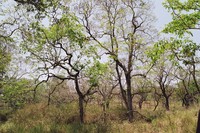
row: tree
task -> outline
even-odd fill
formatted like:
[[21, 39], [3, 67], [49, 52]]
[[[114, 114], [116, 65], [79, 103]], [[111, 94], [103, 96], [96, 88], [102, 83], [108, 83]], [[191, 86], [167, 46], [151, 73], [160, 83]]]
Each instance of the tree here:
[[[36, 87], [33, 90], [33, 99], [35, 99], [37, 92], [37, 87], [44, 82], [46, 82], [54, 77], [60, 79], [62, 83], [66, 80], [72, 80], [79, 98], [80, 120], [83, 123], [84, 111], [83, 107], [85, 97], [94, 93], [91, 86], [86, 92], [81, 91], [80, 84], [80, 76], [83, 71], [90, 63], [90, 56], [95, 50], [87, 45], [87, 39], [83, 33], [82, 35], [82, 30], [81, 26], [78, 22], [76, 16], [69, 12], [68, 8], [65, 1], [61, 1], [57, 0], [50, 1], [14, 0], [16, 1], [12, 4], [14, 11], [12, 11], [7, 20], [6, 25], [9, 20], [13, 20], [14, 26], [12, 27], [18, 27], [10, 34], [10, 36], [16, 33], [14, 38], [17, 38], [16, 42], [21, 45], [22, 49], [29, 55], [29, 59], [31, 59], [32, 67], [36, 69], [35, 73], [39, 75], [37, 79], [38, 83]], [[44, 25], [44, 21], [48, 22], [49, 25]], [[10, 23], [7, 24], [11, 25]]]
[[[32, 88], [31, 89], [32, 81], [24, 78], [23, 80], [22, 76], [24, 75], [24, 72], [19, 72], [19, 68], [18, 68], [21, 64], [21, 60], [18, 55], [18, 46], [14, 38], [18, 36], [14, 36], [16, 32], [19, 28], [16, 22], [16, 18], [10, 16], [10, 9], [12, 8], [4, 8], [4, 3], [1, 3], [0, 7], [2, 12], [0, 16], [1, 17], [0, 26], [0, 42], [1, 40], [0, 47], [0, 88], [1, 100], [14, 109], [21, 107], [24, 103], [29, 102], [30, 102], [30, 97], [29, 93]], [[15, 62], [17, 57], [17, 63]]]
[[145, 78], [141, 77], [143, 78], [140, 78], [136, 77], [138, 78], [133, 78], [133, 80], [137, 82], [133, 85], [135, 92], [134, 90], [133, 97], [136, 95], [140, 96], [139, 97], [138, 103], [139, 109], [142, 109], [143, 102], [147, 100], [148, 93], [150, 93], [152, 88], [150, 83], [150, 79]]
[[[176, 88], [173, 88], [171, 84], [174, 84], [174, 81], [176, 73], [175, 64], [176, 63], [174, 60], [170, 60], [171, 56], [171, 51], [164, 48], [168, 46], [166, 45], [161, 41], [157, 43], [156, 43], [149, 52], [149, 55], [155, 65], [153, 69], [153, 71], [155, 74], [155, 82], [159, 84], [154, 87], [155, 89], [155, 94], [157, 98], [156, 97], [157, 104], [154, 110], [155, 110], [161, 97], [164, 97], [165, 101], [164, 103], [165, 105], [166, 110], [168, 110], [170, 109], [169, 105], [169, 100], [173, 93], [175, 89]], [[159, 88], [159, 91], [156, 89]]]
[[[42, 72], [41, 73], [38, 78], [39, 79], [43, 77], [45, 79], [41, 81], [38, 85], [42, 83], [42, 82], [46, 82], [50, 79], [54, 77], [60, 79], [60, 84], [66, 80], [72, 80], [74, 83], [75, 89], [78, 95], [79, 101], [80, 117], [80, 121], [84, 123], [84, 111], [83, 107], [84, 101], [85, 96], [95, 92], [91, 91], [92, 88], [88, 88], [86, 93], [82, 92], [80, 86], [80, 74], [86, 69], [89, 64], [90, 59], [87, 59], [90, 54], [87, 54], [88, 46], [85, 37], [81, 32], [81, 25], [78, 24], [76, 17], [71, 14], [63, 14], [61, 18], [56, 20], [56, 22], [47, 28], [42, 27], [39, 23], [33, 23], [30, 31], [26, 31], [28, 30], [23, 29], [23, 40], [24, 38], [23, 46], [27, 51], [31, 53], [32, 60], [38, 61], [43, 64], [37, 64], [40, 66], [38, 70]], [[34, 98], [36, 95], [36, 88], [34, 91]]]
[[200, 26], [199, 24], [200, 18], [200, 14], [199, 9], [200, 5], [198, 0], [189, 0], [182, 2], [184, 1], [176, 0], [166, 0], [163, 4], [165, 8], [167, 8], [170, 13], [171, 13], [173, 18], [172, 22], [171, 22], [167, 25], [163, 31], [166, 33], [174, 33], [180, 36], [182, 36], [186, 33], [192, 34], [191, 30], [200, 30]]
[[165, 33], [172, 33], [179, 36], [180, 39], [171, 39], [171, 42], [167, 42], [172, 45], [170, 47], [174, 54], [174, 55], [178, 60], [183, 62], [187, 67], [188, 65], [192, 66], [192, 68], [190, 72], [193, 78], [195, 85], [197, 89], [198, 93], [200, 93], [200, 89], [199, 85], [197, 81], [196, 73], [196, 69], [197, 65], [200, 61], [199, 60], [198, 54], [199, 48], [200, 48], [198, 44], [189, 39], [184, 37], [185, 34], [188, 33], [193, 36], [192, 31], [193, 30], [198, 30], [200, 29], [199, 25], [200, 19], [199, 6], [200, 8], [199, 1], [193, 0], [188, 0], [184, 2], [182, 2], [179, 0], [174, 0], [176, 1], [170, 0], [166, 0], [168, 1], [164, 2], [164, 7], [168, 9], [171, 13], [173, 18], [172, 22], [171, 22], [167, 25], [163, 31]]
[[56, 1], [49, 1], [35, 0], [13, 0], [15, 1], [19, 4], [25, 5], [29, 5], [29, 7], [27, 7], [28, 11], [32, 11], [37, 10], [42, 12], [43, 10], [43, 13], [48, 6], [53, 6], [53, 3]]
[[95, 61], [95, 62], [91, 68], [89, 70], [89, 82], [91, 85], [92, 86], [96, 86], [97, 90], [97, 92], [101, 97], [101, 102], [100, 100], [103, 109], [104, 119], [105, 122], [106, 120], [106, 112], [109, 107], [111, 99], [112, 99], [114, 88], [115, 90], [118, 85], [118, 81], [114, 72], [114, 70], [112, 70], [113, 66], [112, 67], [112, 62], [110, 63], [100, 63], [99, 61]]
[[[200, 88], [198, 83], [197, 80], [197, 67], [199, 63], [199, 59], [198, 54], [200, 48], [198, 44], [193, 42], [192, 40], [188, 39], [182, 40], [184, 39], [178, 39], [170, 38], [170, 40], [162, 40], [157, 43], [154, 48], [155, 48], [154, 52], [148, 54], [152, 57], [153, 61], [155, 61], [160, 58], [161, 55], [166, 51], [170, 51], [168, 58], [169, 60], [173, 62], [174, 65], [181, 69], [181, 68], [187, 70], [188, 70], [188, 72], [192, 77], [196, 87], [198, 93], [200, 92]], [[188, 68], [190, 69], [187, 69]]]
[[192, 74], [190, 72], [191, 70], [189, 69], [192, 69], [191, 66], [190, 66], [185, 69], [181, 67], [178, 68], [178, 73], [174, 76], [180, 81], [176, 84], [178, 85], [177, 94], [178, 97], [181, 98], [182, 102], [182, 106], [185, 106], [187, 108], [196, 101], [199, 101], [196, 98], [196, 86], [194, 80], [192, 78]]
[[[187, 38], [182, 38], [174, 39], [176, 38], [171, 38], [167, 40], [164, 39], [160, 41], [159, 41], [154, 45], [153, 50], [148, 53], [153, 62], [157, 64], [157, 62], [161, 59], [162, 59], [163, 54], [166, 57], [165, 62], [171, 62], [174, 68], [172, 68], [182, 72], [181, 76], [177, 73], [172, 74], [177, 78], [177, 79], [181, 81], [183, 86], [184, 90], [180, 90], [182, 89], [182, 87], [177, 91], [182, 98], [183, 101], [186, 106], [189, 106], [188, 100], [192, 100], [196, 94], [197, 95], [199, 92], [199, 88], [197, 70], [197, 65], [199, 64], [199, 60], [198, 56], [199, 46], [191, 40]], [[193, 82], [196, 89], [194, 89], [195, 91], [189, 90], [191, 89], [190, 85], [192, 81]], [[186, 75], [183, 75], [183, 71], [185, 71]], [[161, 96], [162, 95], [158, 95], [159, 100]]]
[[158, 83], [161, 94], [158, 93], [160, 92], [155, 92], [159, 94], [157, 95], [161, 95], [165, 98], [165, 102], [164, 102], [166, 110], [169, 110], [170, 109], [169, 104], [170, 106], [169, 101], [169, 99], [173, 93], [174, 92], [174, 88], [171, 86], [170, 85], [172, 81], [175, 78], [171, 77], [173, 78], [170, 77], [170, 73], [172, 70], [173, 66], [172, 66], [168, 68], [166, 68], [164, 64], [160, 66], [159, 66], [157, 70], [159, 70], [158, 74], [157, 72], [158, 75], [156, 77], [156, 82]]
[[45, 96], [48, 98], [48, 105], [50, 105], [50, 103], [54, 103], [58, 104], [68, 102], [66, 101], [70, 101], [73, 99], [70, 99], [71, 94], [70, 93], [69, 85], [67, 84], [70, 84], [66, 81], [63, 81], [57, 78], [51, 78], [45, 85], [47, 93]]
[[[133, 93], [131, 82], [132, 77], [137, 76], [144, 76], [146, 72], [142, 73], [137, 73], [139, 66], [143, 65], [144, 61], [144, 54], [140, 51], [145, 51], [146, 45], [150, 44], [152, 41], [153, 32], [154, 30], [150, 24], [153, 21], [150, 9], [151, 9], [150, 1], [140, 0], [117, 0], [113, 1], [109, 0], [103, 1], [92, 1], [88, 0], [81, 3], [75, 8], [82, 24], [85, 28], [88, 38], [89, 36], [90, 41], [94, 43], [103, 50], [104, 53], [116, 63], [116, 71], [118, 74], [118, 78], [122, 96], [127, 109], [129, 121], [132, 121], [133, 117], [132, 92]], [[122, 77], [126, 82], [126, 90], [122, 84]], [[123, 73], [123, 78], [120, 73], [120, 69]]]

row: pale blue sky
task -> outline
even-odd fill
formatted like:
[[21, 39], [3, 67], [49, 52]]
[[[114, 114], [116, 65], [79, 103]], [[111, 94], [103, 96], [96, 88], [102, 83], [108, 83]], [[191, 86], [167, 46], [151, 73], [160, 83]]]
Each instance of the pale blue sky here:
[[167, 11], [162, 5], [162, 2], [165, 0], [154, 0], [153, 3], [154, 1], [154, 5], [155, 9], [154, 7], [154, 12], [156, 16], [157, 20], [155, 24], [156, 25], [158, 29], [162, 30], [166, 24], [170, 22], [172, 19], [171, 15]]

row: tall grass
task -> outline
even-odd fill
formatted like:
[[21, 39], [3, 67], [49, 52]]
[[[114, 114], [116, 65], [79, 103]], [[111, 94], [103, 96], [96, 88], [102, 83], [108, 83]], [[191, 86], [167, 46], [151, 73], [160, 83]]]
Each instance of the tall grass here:
[[161, 109], [154, 111], [149, 110], [145, 108], [139, 112], [144, 115], [152, 121], [148, 122], [143, 119], [137, 118], [133, 123], [129, 123], [126, 119], [126, 113], [124, 109], [119, 105], [114, 106], [107, 110], [106, 115], [106, 122], [103, 118], [103, 114], [101, 106], [88, 104], [86, 111], [85, 120], [85, 124], [80, 124], [79, 119], [78, 108], [78, 104], [75, 102], [69, 104], [57, 106], [51, 105], [47, 107], [46, 104], [41, 103], [37, 104], [28, 105], [14, 113], [7, 122], [0, 124], [0, 132], [3, 133], [194, 133], [196, 128], [197, 116], [198, 110], [198, 106], [194, 106], [187, 109], [180, 107], [180, 106], [175, 108], [171, 111], [166, 111]]

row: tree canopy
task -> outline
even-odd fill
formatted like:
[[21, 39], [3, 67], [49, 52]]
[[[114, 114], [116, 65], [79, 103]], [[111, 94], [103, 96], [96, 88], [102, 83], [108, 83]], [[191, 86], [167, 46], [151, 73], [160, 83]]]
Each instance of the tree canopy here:
[[199, 30], [200, 28], [199, 21], [200, 23], [200, 13], [199, 11], [200, 5], [198, 0], [189, 0], [182, 2], [184, 1], [178, 0], [166, 0], [163, 5], [171, 13], [173, 20], [173, 21], [168, 24], [164, 29], [163, 31], [166, 33], [174, 33], [180, 36], [182, 36], [186, 33], [192, 34], [191, 30]]

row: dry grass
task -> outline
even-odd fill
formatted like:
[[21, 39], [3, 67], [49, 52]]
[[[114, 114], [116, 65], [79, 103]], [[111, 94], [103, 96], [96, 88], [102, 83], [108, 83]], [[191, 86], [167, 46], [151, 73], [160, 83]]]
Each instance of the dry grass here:
[[58, 106], [52, 105], [46, 108], [46, 104], [41, 103], [32, 105], [28, 105], [14, 113], [10, 119], [7, 122], [0, 125], [0, 132], [2, 133], [6, 132], [12, 133], [81, 133], [128, 133], [194, 133], [196, 128], [197, 117], [197, 113], [199, 109], [198, 105], [186, 109], [180, 106], [176, 107], [175, 104], [171, 111], [166, 111], [159, 107], [157, 111], [153, 111], [144, 105], [144, 109], [139, 112], [147, 117], [153, 122], [149, 123], [141, 119], [136, 119], [133, 123], [129, 123], [128, 121], [123, 119], [126, 117], [124, 109], [119, 105], [112, 106], [107, 112], [106, 119], [107, 117], [107, 122], [103, 122], [102, 108], [97, 105], [93, 105], [89, 104], [86, 109], [85, 120], [86, 124], [80, 124], [78, 116], [78, 104], [75, 102], [70, 104]]
[[[152, 110], [145, 115], [152, 119], [152, 123], [148, 123], [144, 121], [136, 121], [132, 123], [125, 121], [122, 123], [113, 123], [112, 129], [113, 133], [194, 133], [196, 129], [197, 118], [199, 107], [198, 105], [191, 107], [188, 109], [184, 109], [186, 108], [179, 107], [179, 109], [170, 111], [159, 110], [154, 112]], [[141, 111], [145, 114], [146, 111]]]

